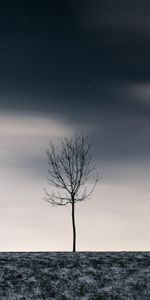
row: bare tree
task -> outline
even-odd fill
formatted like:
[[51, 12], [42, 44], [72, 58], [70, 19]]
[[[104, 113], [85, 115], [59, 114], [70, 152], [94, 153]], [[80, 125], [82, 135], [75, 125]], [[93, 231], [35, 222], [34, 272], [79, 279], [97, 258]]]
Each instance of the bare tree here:
[[86, 184], [91, 174], [95, 170], [95, 166], [93, 166], [92, 161], [91, 151], [92, 145], [89, 141], [88, 136], [81, 133], [75, 133], [73, 137], [69, 138], [64, 138], [61, 143], [61, 149], [58, 150], [56, 146], [51, 142], [50, 143], [47, 152], [49, 164], [48, 174], [48, 183], [60, 191], [55, 192], [53, 191], [49, 193], [45, 188], [46, 197], [45, 195], [44, 200], [48, 202], [54, 206], [65, 206], [71, 203], [72, 213], [73, 240], [73, 252], [77, 251], [76, 250], [76, 236], [75, 213], [75, 204], [86, 199], [90, 197], [97, 183], [98, 179], [98, 174], [97, 174], [92, 188], [89, 192], [87, 189]]

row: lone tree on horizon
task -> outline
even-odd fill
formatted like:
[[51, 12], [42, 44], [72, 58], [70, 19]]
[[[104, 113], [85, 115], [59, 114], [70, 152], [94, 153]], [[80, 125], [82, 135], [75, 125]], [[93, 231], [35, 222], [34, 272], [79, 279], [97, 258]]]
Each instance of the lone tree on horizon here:
[[43, 199], [54, 206], [65, 206], [69, 204], [71, 205], [72, 217], [73, 239], [73, 252], [77, 251], [76, 250], [76, 236], [75, 213], [75, 204], [84, 200], [90, 197], [94, 190], [98, 180], [98, 173], [96, 176], [93, 187], [90, 191], [87, 191], [87, 187], [85, 186], [91, 174], [95, 170], [95, 166], [93, 166], [91, 153], [92, 145], [89, 141], [88, 136], [82, 133], [75, 133], [72, 138], [64, 138], [61, 142], [61, 146], [59, 150], [51, 141], [46, 152], [48, 156], [48, 162], [49, 166], [48, 171], [48, 183], [55, 188], [57, 188], [59, 191], [54, 192], [54, 191], [49, 192], [45, 189], [46, 196]]

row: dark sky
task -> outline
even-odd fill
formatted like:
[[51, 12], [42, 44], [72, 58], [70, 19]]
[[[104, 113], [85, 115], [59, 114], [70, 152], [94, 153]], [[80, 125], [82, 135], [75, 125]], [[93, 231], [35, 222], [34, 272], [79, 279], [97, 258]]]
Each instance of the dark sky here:
[[69, 124], [90, 126], [94, 127], [93, 136], [98, 143], [98, 153], [102, 160], [149, 160], [150, 146], [149, 138], [150, 128], [150, 84], [150, 5], [149, 1], [110, 0], [100, 1], [96, 0], [40, 1], [25, 1], [3, 1], [0, 5], [0, 108], [6, 111], [31, 112], [41, 112], [49, 117], [57, 115]]

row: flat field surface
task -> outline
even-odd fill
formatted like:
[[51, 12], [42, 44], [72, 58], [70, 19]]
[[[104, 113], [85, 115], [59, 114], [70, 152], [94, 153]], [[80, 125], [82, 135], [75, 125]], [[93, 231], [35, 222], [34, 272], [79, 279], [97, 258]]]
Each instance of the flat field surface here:
[[50, 299], [71, 300], [99, 300], [104, 299], [109, 300], [117, 300], [121, 299], [134, 300], [150, 300], [150, 252], [78, 252], [74, 254], [69, 252], [61, 252], [57, 253], [51, 252], [29, 253], [16, 253], [0, 252], [0, 300], [12, 300], [25, 299], [46, 300]]

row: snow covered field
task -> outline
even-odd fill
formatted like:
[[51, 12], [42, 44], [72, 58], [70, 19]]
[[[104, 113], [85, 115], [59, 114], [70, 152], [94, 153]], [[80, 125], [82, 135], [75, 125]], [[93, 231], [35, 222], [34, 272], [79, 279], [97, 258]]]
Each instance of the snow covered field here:
[[34, 299], [39, 300], [57, 299], [64, 300], [75, 300], [79, 299], [84, 300], [110, 300], [120, 300], [118, 299], [137, 300], [150, 299], [150, 252], [138, 252], [134, 253], [128, 252], [101, 252], [97, 253], [89, 252], [84, 253], [80, 252], [74, 254], [69, 252], [53, 253], [0, 253], [0, 300]]

